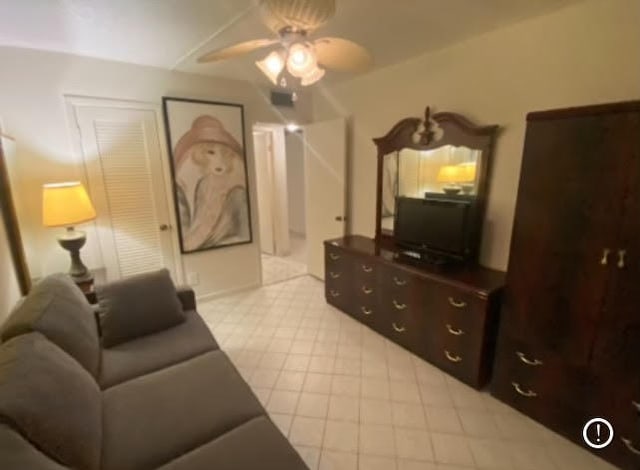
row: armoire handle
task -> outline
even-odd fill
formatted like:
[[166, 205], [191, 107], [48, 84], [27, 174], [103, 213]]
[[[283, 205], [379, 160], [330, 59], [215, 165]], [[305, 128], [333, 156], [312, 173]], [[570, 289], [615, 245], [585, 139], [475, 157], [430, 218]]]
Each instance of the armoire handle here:
[[340, 256], [336, 254], [332, 253], [329, 253], [329, 256], [331, 260], [336, 260], [340, 259]]
[[363, 285], [362, 288], [362, 292], [367, 295], [372, 293], [373, 292], [373, 288], [369, 288], [369, 287]]
[[604, 248], [603, 251], [600, 261], [600, 264], [604, 266], [608, 265], [608, 258], [611, 251], [609, 248]]
[[329, 292], [331, 296], [331, 297], [336, 298], [340, 295], [339, 291], [334, 290], [330, 290], [330, 292]]
[[398, 279], [398, 278], [394, 276], [393, 280], [396, 285], [398, 286], [402, 286], [406, 285], [407, 281], [405, 280]]
[[640, 450], [639, 450], [635, 447], [630, 439], [624, 437], [620, 438], [629, 451], [636, 455], [640, 455]]
[[403, 326], [401, 327], [397, 326], [395, 322], [392, 322], [392, 326], [395, 331], [400, 333], [405, 331], [407, 329]]
[[362, 270], [367, 273], [371, 272], [374, 269], [370, 266], [368, 266], [363, 264], [362, 266]]
[[537, 393], [531, 390], [525, 391], [524, 391], [518, 383], [514, 382], [512, 382], [512, 386], [513, 386], [517, 393], [525, 397], [530, 398], [537, 397]]
[[640, 413], [640, 403], [636, 401], [632, 400], [632, 402], [631, 402], [636, 411], [636, 412]]
[[364, 315], [371, 315], [373, 313], [372, 309], [370, 309], [362, 305], [361, 310]]
[[527, 358], [525, 354], [521, 352], [517, 351], [516, 354], [521, 361], [526, 364], [532, 366], [539, 366], [543, 364], [543, 362], [537, 359], [533, 359], [533, 360]]
[[332, 279], [336, 279], [340, 277], [341, 276], [341, 272], [329, 272], [330, 276]]
[[624, 269], [626, 266], [625, 258], [627, 253], [625, 249], [622, 249], [618, 250], [618, 260], [617, 267], [620, 269]]

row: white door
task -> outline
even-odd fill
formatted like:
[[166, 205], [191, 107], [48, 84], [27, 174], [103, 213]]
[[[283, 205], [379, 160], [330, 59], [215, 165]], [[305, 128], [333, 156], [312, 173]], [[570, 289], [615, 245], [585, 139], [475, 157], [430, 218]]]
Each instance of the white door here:
[[167, 267], [176, 281], [176, 255], [163, 168], [156, 114], [153, 110], [107, 107], [74, 106], [75, 115], [80, 133], [82, 150], [87, 170], [89, 190], [96, 208], [98, 235], [108, 281]]
[[307, 254], [308, 272], [317, 278], [324, 279], [324, 251], [323, 242], [328, 239], [342, 237], [345, 233], [346, 199], [346, 121], [341, 118], [334, 120], [316, 123], [304, 126], [305, 156]]
[[272, 207], [272, 185], [273, 179], [272, 174], [271, 143], [270, 133], [265, 131], [254, 131], [253, 135], [254, 141], [254, 150], [256, 174], [257, 197], [259, 220], [261, 252], [272, 255], [275, 254], [275, 246]]

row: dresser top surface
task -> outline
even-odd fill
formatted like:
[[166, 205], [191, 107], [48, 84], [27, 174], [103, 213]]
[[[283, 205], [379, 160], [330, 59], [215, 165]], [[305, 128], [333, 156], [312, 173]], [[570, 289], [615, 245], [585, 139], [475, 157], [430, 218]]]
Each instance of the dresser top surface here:
[[475, 290], [487, 295], [502, 288], [505, 282], [505, 274], [506, 273], [477, 265], [472, 266], [448, 265], [432, 265], [405, 257], [398, 258], [401, 250], [383, 246], [373, 239], [358, 235], [350, 235], [344, 237], [325, 241], [326, 244], [339, 247], [358, 255], [375, 257], [387, 263], [408, 271], [417, 275], [426, 277], [462, 288]]

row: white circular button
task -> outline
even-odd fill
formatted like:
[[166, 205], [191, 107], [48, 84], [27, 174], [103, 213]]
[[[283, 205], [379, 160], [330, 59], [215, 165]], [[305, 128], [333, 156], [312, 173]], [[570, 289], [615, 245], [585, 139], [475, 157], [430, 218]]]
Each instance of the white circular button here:
[[583, 439], [588, 446], [595, 449], [601, 449], [607, 447], [612, 442], [614, 435], [614, 431], [610, 422], [603, 418], [593, 418], [587, 422], [583, 428]]

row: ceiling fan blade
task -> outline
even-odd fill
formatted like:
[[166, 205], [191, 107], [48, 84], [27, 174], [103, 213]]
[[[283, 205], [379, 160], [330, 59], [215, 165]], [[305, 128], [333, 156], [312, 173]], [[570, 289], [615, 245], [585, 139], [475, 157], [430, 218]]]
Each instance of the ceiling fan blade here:
[[201, 63], [224, 60], [246, 54], [258, 49], [270, 46], [279, 42], [279, 39], [257, 39], [240, 43], [224, 48], [212, 51], [198, 58], [198, 62]]
[[370, 68], [373, 62], [371, 55], [365, 48], [349, 40], [331, 37], [315, 39], [314, 44], [319, 63], [327, 68], [340, 71], [355, 72], [363, 72]]

